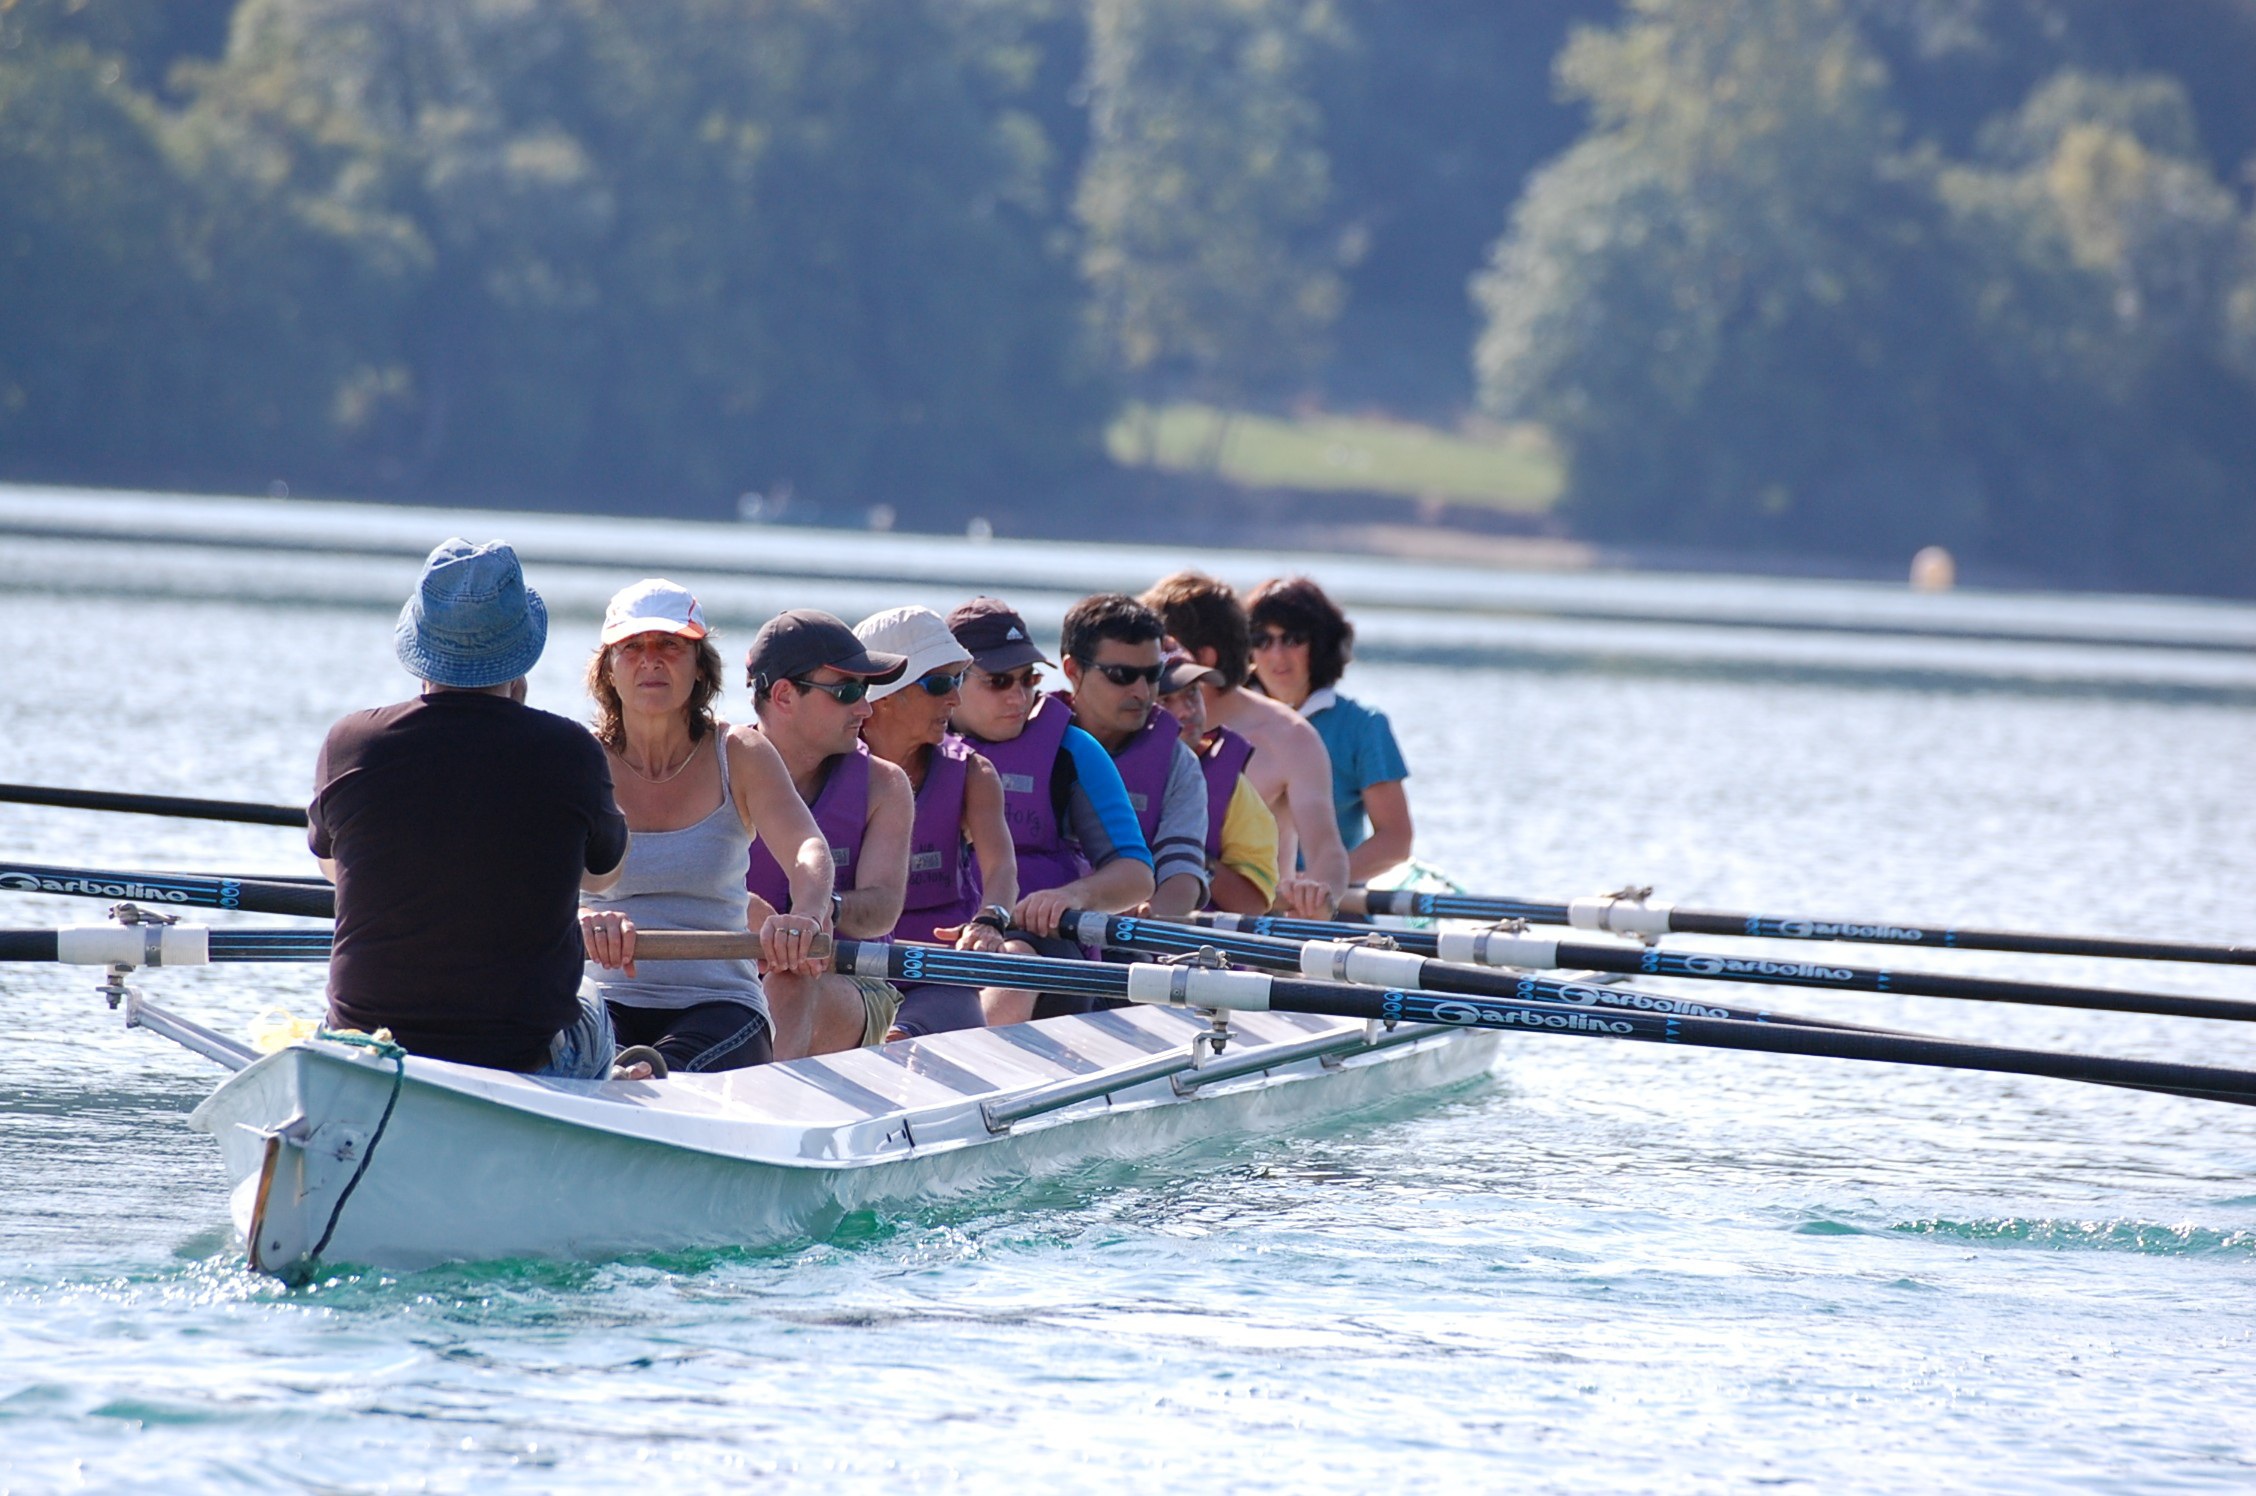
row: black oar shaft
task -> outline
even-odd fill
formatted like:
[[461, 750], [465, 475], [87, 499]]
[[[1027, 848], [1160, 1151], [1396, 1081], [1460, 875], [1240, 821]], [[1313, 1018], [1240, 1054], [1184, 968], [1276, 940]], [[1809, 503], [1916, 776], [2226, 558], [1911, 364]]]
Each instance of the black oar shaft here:
[[[2166, 994], [1845, 966], [1827, 961], [1736, 957], [1712, 953], [1563, 940], [1551, 941], [1494, 934], [1476, 938], [1490, 942], [1503, 941], [1513, 954], [1482, 957], [1498, 964], [1585, 969], [1630, 975], [1999, 1002], [2248, 1022], [2256, 1020], [2256, 1002], [2196, 995]], [[1369, 927], [1270, 917], [1218, 916], [1215, 928], [1304, 940], [1351, 940], [1370, 933]], [[1444, 943], [1431, 931], [1388, 931], [1383, 932], [1403, 949], [1431, 955]]]
[[1137, 973], [1163, 975], [1172, 1000], [1198, 1006], [1253, 1008], [1392, 1022], [1412, 1022], [1605, 1038], [2030, 1075], [2256, 1105], [2256, 1073], [2169, 1063], [2043, 1052], [1866, 1030], [1853, 1031], [1663, 1013], [1608, 1011], [1428, 991], [1365, 987], [1187, 967], [1123, 967], [1049, 958], [996, 955], [848, 940], [838, 942], [838, 969], [901, 980], [1083, 991], [1158, 1000], [1136, 994]]
[[[1501, 970], [1439, 961], [1407, 953], [1411, 964], [1403, 979], [1389, 978], [1380, 982], [1435, 991], [1565, 1005], [1579, 1008], [1692, 1014], [1757, 1023], [1786, 1023], [1856, 1031], [1860, 1026], [1831, 1020], [1710, 1005], [1696, 1000], [1638, 991], [1625, 987], [1561, 981]], [[1304, 971], [1301, 941], [1172, 924], [1164, 921], [1077, 911], [1067, 916], [1068, 933], [1080, 940], [1129, 950], [1176, 956], [1209, 947], [1234, 962], [1269, 971], [1297, 975]], [[1343, 980], [1371, 985], [1352, 970], [1337, 974]]]
[[304, 808], [221, 800], [24, 785], [0, 784], [0, 801], [81, 809], [296, 827], [302, 828], [308, 824]]
[[1683, 1016], [1573, 1012], [1426, 992], [1381, 991], [1279, 979], [1273, 986], [1272, 1007], [1327, 1015], [1609, 1037], [1673, 1044], [2017, 1074], [2096, 1083], [2256, 1106], [2256, 1073], [2182, 1064], [2053, 1053], [1889, 1033], [1853, 1032]]
[[1690, 909], [1611, 898], [1576, 901], [1575, 905], [1539, 904], [1516, 899], [1460, 894], [1372, 890], [1361, 893], [1362, 909], [1371, 914], [1494, 921], [1514, 919], [1635, 934], [1685, 933], [1747, 938], [1818, 941], [2229, 964], [2256, 965], [2256, 947], [2236, 945], [1924, 926], [1884, 921], [1825, 920]]
[[237, 910], [315, 918], [334, 918], [334, 891], [325, 884], [308, 884], [192, 874], [95, 870], [0, 862], [0, 890], [126, 901], [157, 907]]

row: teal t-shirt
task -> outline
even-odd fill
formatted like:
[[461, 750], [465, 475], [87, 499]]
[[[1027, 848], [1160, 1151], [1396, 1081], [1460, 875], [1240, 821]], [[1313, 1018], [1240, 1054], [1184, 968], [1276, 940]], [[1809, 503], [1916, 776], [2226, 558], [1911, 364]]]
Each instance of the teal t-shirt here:
[[1327, 689], [1312, 696], [1302, 709], [1324, 742], [1331, 760], [1335, 813], [1344, 844], [1351, 849], [1369, 836], [1363, 793], [1371, 785], [1404, 780], [1409, 773], [1386, 715]]

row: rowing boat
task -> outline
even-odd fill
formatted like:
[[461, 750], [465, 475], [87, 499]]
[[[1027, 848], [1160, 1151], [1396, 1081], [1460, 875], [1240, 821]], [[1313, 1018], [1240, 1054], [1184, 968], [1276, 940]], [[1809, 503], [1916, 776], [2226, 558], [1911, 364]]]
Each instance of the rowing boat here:
[[231, 1190], [231, 1213], [255, 1268], [289, 1280], [306, 1276], [317, 1258], [408, 1271], [455, 1259], [588, 1258], [721, 1246], [758, 1246], [823, 1234], [851, 1211], [918, 1206], [1092, 1158], [1145, 1157], [1218, 1136], [1253, 1134], [1369, 1106], [1486, 1072], [1499, 1042], [1496, 1033], [1409, 1025], [1396, 1027], [1278, 1012], [1233, 1015], [1218, 1053], [1209, 1018], [1181, 1009], [1139, 1007], [905, 1040], [883, 1046], [715, 1075], [677, 1075], [662, 1082], [552, 1080], [484, 1069], [318, 1037], [264, 1055], [136, 999], [130, 1021], [168, 1034], [236, 1070], [189, 1119], [217, 1140]]

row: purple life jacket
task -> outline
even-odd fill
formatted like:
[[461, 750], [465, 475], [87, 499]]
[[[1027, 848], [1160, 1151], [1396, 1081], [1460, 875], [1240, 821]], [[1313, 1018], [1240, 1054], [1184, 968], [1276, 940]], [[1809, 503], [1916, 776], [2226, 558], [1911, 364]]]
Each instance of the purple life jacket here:
[[1221, 856], [1223, 828], [1229, 805], [1239, 780], [1255, 750], [1250, 740], [1225, 727], [1215, 727], [1202, 745], [1199, 753], [1208, 791], [1208, 822], [1205, 849], [1210, 865]]
[[1155, 706], [1146, 723], [1113, 757], [1148, 847], [1155, 846], [1174, 755], [1173, 744], [1179, 739], [1180, 724], [1169, 712]]
[[1004, 791], [1006, 817], [1017, 855], [1020, 895], [1060, 887], [1087, 874], [1089, 867], [1060, 824], [1051, 796], [1065, 733], [1072, 724], [1070, 707], [1056, 696], [1045, 696], [1036, 706], [1018, 737], [1000, 744], [967, 735], [967, 741], [996, 768]]
[[969, 854], [961, 829], [972, 748], [963, 738], [951, 732], [928, 754], [923, 784], [917, 790], [903, 915], [890, 935], [893, 940], [933, 941], [935, 929], [963, 924], [978, 910], [981, 893], [976, 864]]
[[[870, 770], [867, 746], [857, 742], [854, 753], [837, 755], [828, 762], [825, 780], [810, 808], [818, 828], [829, 847], [834, 864], [834, 888], [842, 893], [855, 887], [853, 874], [867, 823]], [[763, 836], [752, 841], [745, 884], [748, 891], [764, 899], [779, 912], [789, 912], [790, 890], [788, 874], [769, 849]]]

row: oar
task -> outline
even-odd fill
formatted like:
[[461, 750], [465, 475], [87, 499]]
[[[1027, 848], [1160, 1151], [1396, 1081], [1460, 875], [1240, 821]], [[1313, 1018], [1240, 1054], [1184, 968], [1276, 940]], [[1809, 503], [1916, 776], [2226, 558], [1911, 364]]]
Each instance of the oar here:
[[2256, 1002], [2204, 996], [2146, 993], [2058, 984], [1957, 977], [1946, 974], [1858, 968], [1817, 961], [1773, 960], [1605, 943], [1550, 940], [1498, 930], [1474, 931], [1375, 930], [1366, 926], [1262, 916], [1204, 914], [1192, 916], [1197, 926], [1298, 940], [1354, 942], [1378, 933], [1406, 951], [1489, 967], [1586, 969], [1623, 974], [2054, 1006], [2092, 1010], [2256, 1022]]
[[1359, 943], [1275, 938], [1088, 911], [1068, 911], [1060, 928], [1078, 942], [1164, 955], [1188, 955], [1210, 948], [1233, 963], [1267, 971], [1367, 986], [1398, 987], [1556, 1004], [1585, 1009], [1633, 1010], [1868, 1032], [1885, 1031], [1823, 1019], [1712, 1006], [1695, 1000], [1600, 984], [1553, 980], [1430, 959], [1408, 951], [1386, 950]]
[[197, 874], [95, 870], [0, 862], [0, 890], [131, 901], [155, 907], [221, 909], [321, 918], [334, 918], [334, 892], [327, 884]]
[[300, 827], [307, 826], [306, 812], [302, 807], [53, 787], [0, 784], [0, 801], [163, 816]]
[[1515, 920], [1644, 937], [1674, 933], [1795, 940], [1809, 940], [2230, 964], [2256, 965], [2256, 947], [2096, 936], [2062, 935], [1900, 924], [1886, 921], [1825, 920], [1679, 908], [1622, 894], [1576, 899], [1567, 904], [1539, 903], [1508, 897], [1352, 889], [1341, 902], [1347, 913], [1493, 921]]
[[[115, 923], [40, 929], [0, 930], [0, 962], [52, 962], [87, 965], [163, 966], [217, 963], [326, 961], [331, 953], [332, 931], [320, 929], [223, 929], [180, 923], [151, 922], [138, 924]], [[735, 959], [757, 960], [761, 954], [759, 935], [751, 932], [645, 931], [636, 933], [636, 961]], [[831, 952], [820, 938], [810, 954], [823, 958]]]
[[838, 970], [900, 982], [931, 982], [1123, 997], [1136, 1002], [1244, 1011], [1277, 1010], [1361, 1019], [1572, 1035], [2040, 1076], [2256, 1106], [2256, 1073], [2204, 1066], [2055, 1053], [1903, 1035], [1657, 1013], [1566, 1011], [1555, 1005], [1414, 990], [1369, 988], [1190, 965], [1112, 964], [842, 939], [835, 961]]

